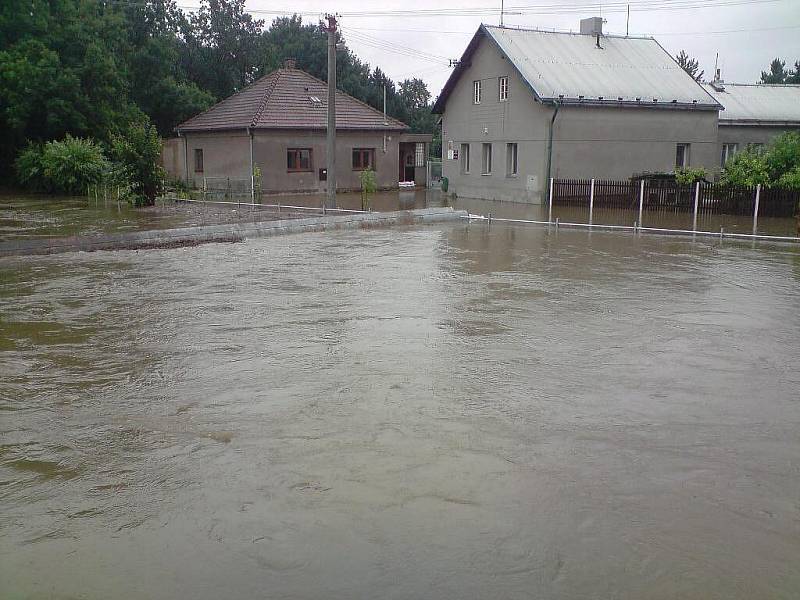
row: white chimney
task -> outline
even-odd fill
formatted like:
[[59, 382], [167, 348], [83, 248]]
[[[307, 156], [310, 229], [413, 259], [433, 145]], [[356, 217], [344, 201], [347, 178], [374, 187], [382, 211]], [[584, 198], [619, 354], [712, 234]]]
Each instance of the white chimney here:
[[580, 22], [580, 33], [586, 35], [603, 35], [603, 17], [592, 17], [583, 19]]

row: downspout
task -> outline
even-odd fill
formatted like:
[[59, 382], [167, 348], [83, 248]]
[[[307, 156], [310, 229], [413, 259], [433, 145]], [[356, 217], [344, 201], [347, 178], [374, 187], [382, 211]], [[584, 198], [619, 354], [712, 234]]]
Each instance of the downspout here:
[[548, 147], [547, 160], [546, 177], [544, 185], [548, 185], [551, 178], [552, 164], [552, 154], [553, 144], [554, 124], [559, 112], [560, 105], [557, 101], [553, 101], [554, 109], [553, 115], [551, 119], [548, 134]]
[[253, 150], [253, 135], [252, 130], [248, 126], [247, 131], [249, 138], [249, 163], [251, 183], [251, 203], [254, 203], [255, 199], [254, 192], [254, 173]]

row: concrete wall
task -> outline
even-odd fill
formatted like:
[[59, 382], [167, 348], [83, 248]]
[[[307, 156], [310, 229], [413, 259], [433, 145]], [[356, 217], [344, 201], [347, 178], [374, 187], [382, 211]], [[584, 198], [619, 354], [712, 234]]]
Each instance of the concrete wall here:
[[719, 127], [718, 139], [717, 160], [721, 164], [723, 144], [736, 143], [740, 151], [744, 149], [750, 144], [769, 144], [773, 139], [786, 132], [793, 131], [800, 132], [800, 127], [777, 127], [754, 125], [730, 125], [720, 122]]
[[553, 177], [560, 178], [628, 179], [631, 175], [646, 172], [670, 172], [675, 169], [676, 149], [678, 143], [690, 143], [689, 167], [702, 167], [711, 172], [718, 171], [717, 136], [718, 115], [716, 111], [599, 107], [570, 107], [561, 107], [554, 130], [553, 161]]
[[[307, 192], [324, 192], [327, 184], [319, 179], [319, 169], [327, 167], [326, 136], [324, 131], [292, 130], [271, 130], [253, 132], [253, 164], [261, 169], [262, 177], [262, 189], [264, 193]], [[221, 177], [245, 180], [250, 179], [250, 139], [245, 131], [228, 131], [218, 133], [186, 134], [184, 139], [188, 145], [189, 182], [198, 187], [202, 187], [204, 177]], [[387, 132], [387, 151], [383, 153], [383, 134], [379, 132], [359, 132], [337, 131], [337, 190], [360, 190], [360, 172], [352, 169], [352, 148], [374, 148], [378, 186], [382, 188], [394, 188], [398, 186], [399, 132]], [[287, 168], [287, 152], [288, 148], [310, 148], [312, 152], [311, 172], [289, 172]], [[176, 171], [175, 175], [184, 179], [183, 158], [175, 159], [174, 155], [183, 153], [182, 142], [162, 151], [162, 159], [170, 164], [169, 172]], [[194, 149], [203, 149], [203, 172], [195, 171]]]
[[[288, 131], [272, 131], [254, 133], [254, 162], [262, 170], [263, 192], [325, 192], [327, 183], [319, 180], [319, 169], [327, 167], [326, 136], [324, 131], [315, 132], [306, 130]], [[376, 178], [379, 188], [396, 188], [398, 184], [399, 132], [387, 132], [387, 151], [383, 153], [383, 134], [379, 132], [359, 132], [337, 131], [337, 151], [336, 158], [338, 190], [360, 190], [360, 172], [352, 169], [352, 149], [357, 148], [375, 148]], [[312, 152], [312, 170], [308, 172], [287, 172], [287, 152], [288, 148], [310, 148]]]
[[162, 145], [161, 163], [169, 176], [175, 179], [184, 179], [185, 175], [184, 152], [184, 142], [183, 138], [169, 138], [163, 140]]
[[[536, 102], [530, 89], [507, 59], [493, 43], [483, 40], [448, 99], [443, 120], [443, 175], [449, 179], [449, 191], [464, 197], [540, 203], [547, 192], [547, 144], [549, 128], [554, 109]], [[588, 107], [561, 107], [554, 129], [552, 173], [554, 177], [621, 179], [646, 171], [673, 171], [675, 166], [676, 144], [690, 143], [690, 166], [703, 166], [711, 172], [719, 169], [717, 134], [718, 112], [644, 108]], [[506, 172], [506, 146], [508, 142], [518, 143], [518, 175], [509, 177]], [[491, 175], [481, 174], [482, 143], [492, 143], [493, 167]], [[470, 173], [462, 173], [461, 143], [469, 143], [471, 152]], [[499, 102], [498, 81], [499, 76], [509, 76], [509, 96], [505, 102]], [[482, 100], [480, 105], [472, 104], [474, 80], [482, 80]], [[458, 161], [447, 158], [451, 146], [460, 153]]]
[[[511, 64], [493, 44], [484, 42], [478, 47], [465, 71], [448, 99], [442, 123], [443, 157], [443, 176], [449, 178], [449, 192], [465, 197], [533, 202], [540, 201], [543, 184], [549, 120], [553, 110], [535, 102], [527, 85], [518, 75]], [[506, 177], [506, 142], [518, 142], [518, 176]], [[483, 143], [493, 143], [493, 171], [491, 175], [481, 175], [481, 147]], [[471, 150], [470, 173], [462, 173], [461, 143], [469, 143]], [[498, 96], [498, 76], [509, 76], [508, 101], [500, 102]], [[473, 85], [474, 80], [482, 80], [482, 101], [479, 106], [472, 103]], [[450, 143], [459, 153], [458, 161], [447, 158]]]

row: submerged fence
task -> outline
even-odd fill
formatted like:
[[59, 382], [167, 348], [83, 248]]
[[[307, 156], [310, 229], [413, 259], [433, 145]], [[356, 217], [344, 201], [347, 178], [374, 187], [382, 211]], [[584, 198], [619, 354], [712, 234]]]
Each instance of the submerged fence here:
[[775, 189], [758, 187], [753, 188], [729, 186], [716, 183], [700, 183], [683, 185], [670, 180], [644, 180], [618, 181], [587, 179], [551, 179], [550, 184], [548, 219], [552, 221], [552, 206], [585, 207], [588, 211], [588, 219], [591, 224], [595, 209], [612, 209], [638, 211], [637, 225], [642, 226], [643, 213], [689, 213], [693, 215], [693, 229], [697, 229], [697, 218], [709, 215], [753, 216], [753, 231], [757, 230], [758, 217], [779, 217], [790, 218], [797, 215], [800, 202], [800, 190]]

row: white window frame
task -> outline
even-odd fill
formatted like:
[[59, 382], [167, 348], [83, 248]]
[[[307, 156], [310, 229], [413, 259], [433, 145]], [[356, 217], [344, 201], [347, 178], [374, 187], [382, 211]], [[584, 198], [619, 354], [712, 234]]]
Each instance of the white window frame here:
[[481, 80], [474, 80], [473, 83], [473, 104], [477, 105], [481, 104], [482, 94], [482, 84]]
[[[691, 143], [677, 143], [676, 146], [675, 167], [676, 169], [687, 168], [691, 164], [690, 161]], [[683, 156], [683, 160], [681, 164], [679, 164], [678, 160], [678, 150], [680, 147], [684, 147]]]
[[419, 142], [415, 144], [415, 167], [425, 167], [425, 142]]
[[507, 177], [516, 177], [518, 174], [518, 143], [506, 143], [506, 173]]
[[721, 166], [724, 167], [729, 160], [735, 156], [738, 152], [738, 143], [725, 143], [722, 145], [721, 162]]
[[499, 77], [499, 102], [506, 102], [508, 98], [508, 76]]
[[462, 174], [470, 174], [470, 143], [463, 143], [460, 145], [461, 157], [461, 170]]
[[482, 171], [480, 175], [487, 176], [492, 174], [492, 143], [482, 143]]

